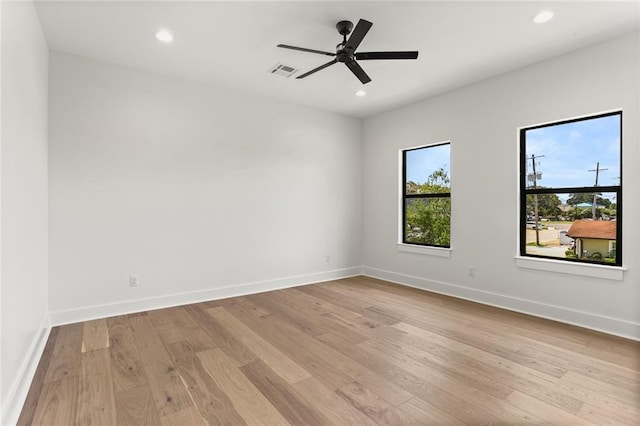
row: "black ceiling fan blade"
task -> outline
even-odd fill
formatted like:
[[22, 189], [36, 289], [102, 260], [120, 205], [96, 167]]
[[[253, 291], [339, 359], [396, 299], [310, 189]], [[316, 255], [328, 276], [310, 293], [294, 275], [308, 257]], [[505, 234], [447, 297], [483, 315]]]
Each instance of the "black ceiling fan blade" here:
[[360, 19], [350, 36], [345, 45], [344, 49], [351, 52], [355, 51], [362, 41], [372, 26], [372, 23], [363, 19]]
[[371, 79], [355, 60], [351, 60], [353, 61], [345, 62], [345, 64], [362, 83], [363, 84], [365, 84], [371, 81]]
[[296, 78], [299, 79], [304, 78], [310, 75], [330, 66], [338, 62], [337, 59], [335, 59], [318, 67], [299, 76]]
[[403, 59], [417, 59], [419, 51], [387, 51], [385, 52], [362, 52], [354, 54], [357, 60], [380, 60]]
[[288, 45], [282, 44], [278, 44], [277, 47], [306, 52], [320, 54], [328, 56], [336, 56], [336, 54], [334, 53], [323, 51], [318, 50], [299, 47]]

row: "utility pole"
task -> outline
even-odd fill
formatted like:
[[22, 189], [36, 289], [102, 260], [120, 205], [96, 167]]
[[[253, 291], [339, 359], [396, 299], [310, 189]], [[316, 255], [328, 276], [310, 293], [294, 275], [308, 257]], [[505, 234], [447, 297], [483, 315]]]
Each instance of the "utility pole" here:
[[[538, 201], [537, 194], [533, 194], [534, 196], [534, 216], [535, 224], [536, 242], [536, 246], [540, 246], [539, 231], [538, 207]], [[536, 189], [537, 187], [537, 178], [538, 180], [536, 169], [536, 164], [535, 159], [544, 157], [544, 155], [536, 156], [533, 153], [531, 156], [532, 166], [533, 174], [532, 172], [533, 188]]]
[[[604, 171], [609, 169], [605, 168], [604, 169], [599, 167], [599, 162], [597, 162], [597, 164], [596, 169], [589, 170], [589, 172], [595, 172], [595, 183], [594, 187], [598, 187], [598, 179], [600, 171]], [[593, 198], [592, 211], [592, 219], [596, 221], [597, 203], [597, 192], [594, 192]]]

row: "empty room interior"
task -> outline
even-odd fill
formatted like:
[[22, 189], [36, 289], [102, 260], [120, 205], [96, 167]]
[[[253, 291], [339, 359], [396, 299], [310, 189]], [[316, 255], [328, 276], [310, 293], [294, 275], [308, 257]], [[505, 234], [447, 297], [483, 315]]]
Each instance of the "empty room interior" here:
[[226, 1], [1, 1], [0, 198], [0, 421], [2, 425], [215, 425], [640, 424], [640, 1], [412, 1]]

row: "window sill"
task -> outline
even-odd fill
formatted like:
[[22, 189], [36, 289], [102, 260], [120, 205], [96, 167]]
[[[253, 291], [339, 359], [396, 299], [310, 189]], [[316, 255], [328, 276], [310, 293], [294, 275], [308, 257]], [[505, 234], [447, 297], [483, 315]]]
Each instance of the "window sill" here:
[[426, 255], [440, 257], [451, 258], [451, 248], [424, 246], [414, 245], [401, 243], [397, 243], [397, 250], [401, 252], [406, 252]]
[[620, 281], [624, 280], [624, 273], [627, 269], [626, 267], [598, 265], [568, 262], [560, 260], [544, 259], [529, 257], [515, 256], [516, 264], [517, 267], [553, 272], [611, 280]]

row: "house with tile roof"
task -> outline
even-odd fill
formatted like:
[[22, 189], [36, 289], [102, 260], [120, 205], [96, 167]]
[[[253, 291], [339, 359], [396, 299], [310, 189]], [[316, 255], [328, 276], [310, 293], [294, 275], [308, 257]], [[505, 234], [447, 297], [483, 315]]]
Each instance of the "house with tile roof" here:
[[617, 233], [617, 221], [612, 221], [577, 220], [572, 225], [567, 232], [567, 235], [575, 240], [575, 253], [580, 257], [592, 257], [595, 253], [599, 253], [603, 258], [608, 257], [611, 252], [615, 253]]

